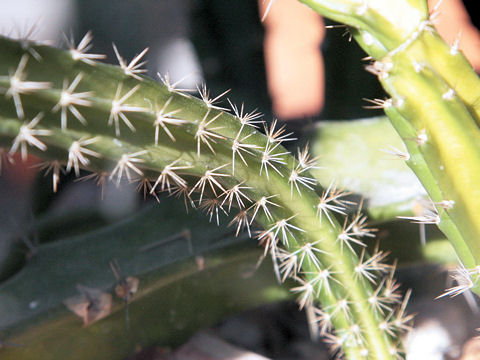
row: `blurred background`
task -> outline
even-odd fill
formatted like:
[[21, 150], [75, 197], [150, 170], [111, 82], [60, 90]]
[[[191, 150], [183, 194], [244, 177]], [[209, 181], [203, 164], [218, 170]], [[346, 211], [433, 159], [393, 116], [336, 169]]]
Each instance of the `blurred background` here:
[[[107, 62], [117, 63], [111, 43], [116, 44], [122, 56], [129, 61], [146, 47], [150, 48], [146, 56], [149, 77], [169, 73], [172, 83], [181, 80], [184, 88], [192, 89], [205, 82], [213, 95], [232, 89], [228, 96], [234, 103], [246, 103], [247, 110], [255, 108], [267, 115], [267, 120], [273, 116], [285, 121], [310, 122], [322, 119], [347, 119], [378, 115], [378, 111], [364, 109], [364, 98], [380, 98], [384, 96], [375, 78], [364, 70], [363, 51], [352, 41], [347, 41], [349, 36], [346, 28], [324, 20], [296, 0], [276, 0], [270, 8], [271, 0], [253, 0], [237, 2], [214, 0], [114, 0], [108, 1], [77, 0], [3, 0], [0, 16], [0, 33], [50, 42], [55, 45], [65, 47], [65, 36], [78, 42], [88, 30], [93, 30], [95, 52], [107, 55]], [[435, 24], [446, 41], [451, 45], [460, 34], [460, 46], [476, 69], [480, 69], [480, 37], [476, 28], [480, 19], [468, 13], [473, 11], [474, 0], [444, 0], [438, 8]], [[438, 0], [428, 0], [432, 9], [439, 4]], [[270, 13], [261, 21], [268, 9]]]

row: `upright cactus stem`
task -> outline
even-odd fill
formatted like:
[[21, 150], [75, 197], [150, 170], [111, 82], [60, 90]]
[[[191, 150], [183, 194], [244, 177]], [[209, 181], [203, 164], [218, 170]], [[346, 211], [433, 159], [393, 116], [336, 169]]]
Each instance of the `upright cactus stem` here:
[[[452, 205], [446, 210], [454, 220], [478, 263], [480, 259], [479, 222], [478, 206], [480, 206], [480, 190], [477, 185], [480, 178], [480, 133], [473, 117], [466, 107], [456, 96], [450, 87], [428, 67], [416, 68], [414, 64], [409, 65], [403, 61], [398, 53], [399, 59], [392, 60], [394, 65], [388, 77], [381, 80], [387, 90], [397, 99], [404, 99], [397, 109], [404, 117], [409, 118], [418, 136], [422, 132], [424, 140], [418, 147], [442, 191], [443, 201], [449, 201]], [[404, 94], [410, 95], [405, 98]]]
[[297, 160], [281, 146], [291, 136], [274, 122], [261, 133], [259, 113], [245, 113], [243, 107], [232, 106], [233, 114], [223, 112], [217, 98], [211, 98], [205, 87], [199, 88], [200, 100], [175, 88], [165, 76], [163, 85], [140, 75], [141, 54], [128, 65], [117, 53], [122, 67], [101, 64], [94, 61], [102, 55], [85, 53], [92, 36], [88, 35], [78, 46], [66, 51], [28, 44], [39, 56], [35, 59], [17, 42], [0, 37], [0, 92], [4, 94], [0, 101], [0, 145], [9, 153], [35, 154], [48, 162], [56, 189], [60, 171], [73, 172], [78, 176], [83, 168], [97, 174], [100, 183], [111, 182], [118, 186], [127, 181], [139, 181], [151, 195], [162, 192], [184, 198], [185, 204], [204, 209], [211, 218], [218, 221], [220, 212], [239, 211], [230, 223], [238, 232], [245, 229], [250, 233], [254, 222], [264, 228], [256, 236], [277, 265], [280, 279], [292, 278], [299, 283], [290, 290], [298, 295], [299, 307], [307, 309], [313, 329], [327, 338], [333, 350], [351, 359], [394, 359], [400, 357], [402, 352], [399, 335], [408, 328], [411, 317], [405, 314], [405, 302], [398, 293], [398, 286], [393, 279], [393, 267], [384, 263], [386, 254], [376, 251], [372, 256], [366, 253], [364, 239], [373, 236], [360, 213], [339, 223], [333, 213], [343, 216], [349, 202], [343, 199], [344, 193], [331, 187], [322, 192], [308, 171], [316, 166], [307, 149], [299, 149]]
[[[372, 62], [366, 69], [376, 75], [392, 99], [374, 101], [383, 108], [404, 141], [409, 152], [407, 162], [416, 173], [434, 202], [437, 211], [428, 218], [418, 219], [425, 222], [436, 223], [452, 242], [467, 273], [477, 275], [480, 263], [480, 190], [478, 186], [480, 179], [480, 133], [479, 128], [480, 80], [468, 62], [458, 49], [458, 41], [449, 46], [442, 41], [434, 28], [433, 14], [429, 15], [425, 0], [393, 0], [387, 1], [365, 0], [358, 1], [324, 0], [300, 0], [322, 14], [352, 27], [351, 32], [363, 49], [371, 56]], [[472, 276], [464, 290], [472, 289], [480, 294], [480, 286], [477, 282], [478, 276]]]
[[[405, 161], [409, 167], [415, 172], [422, 183], [427, 190], [430, 198], [436, 207], [436, 213], [431, 214], [435, 217], [432, 221], [436, 224], [452, 243], [463, 265], [468, 268], [474, 268], [477, 263], [463, 237], [460, 233], [454, 221], [452, 220], [448, 211], [453, 205], [451, 201], [445, 201], [435, 178], [428, 167], [422, 154], [420, 148], [426, 140], [426, 135], [421, 131], [418, 135], [412, 126], [397, 110], [392, 101], [382, 102], [382, 105], [392, 124], [399, 134], [403, 134], [404, 138], [410, 141], [405, 141], [405, 145], [408, 151], [409, 159]], [[410, 136], [405, 135], [410, 134]]]

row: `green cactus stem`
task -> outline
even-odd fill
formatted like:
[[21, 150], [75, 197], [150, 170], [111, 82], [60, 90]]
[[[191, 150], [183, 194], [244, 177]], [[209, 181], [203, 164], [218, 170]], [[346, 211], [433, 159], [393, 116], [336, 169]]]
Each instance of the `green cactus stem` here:
[[[420, 151], [417, 141], [406, 141], [405, 144], [408, 150], [409, 158], [406, 162], [409, 167], [415, 172], [422, 183], [428, 191], [431, 200], [438, 205], [438, 221], [434, 221], [437, 225], [452, 243], [463, 265], [469, 268], [474, 268], [477, 263], [472, 253], [458, 229], [455, 223], [450, 217], [449, 212], [446, 211], [451, 203], [442, 203], [443, 199], [442, 193], [434, 177], [431, 173]], [[385, 112], [398, 132], [405, 134], [412, 131], [411, 125], [405, 119], [394, 107], [385, 107]]]
[[342, 223], [336, 221], [335, 214], [344, 215], [348, 204], [340, 190], [331, 188], [322, 191], [308, 172], [316, 166], [307, 149], [299, 149], [297, 159], [287, 153], [282, 143], [291, 140], [290, 135], [274, 122], [269, 126], [263, 124], [265, 135], [260, 130], [261, 122], [259, 113], [245, 113], [243, 107], [232, 106], [233, 115], [225, 112], [217, 103], [219, 97], [211, 98], [205, 87], [199, 88], [200, 100], [176, 89], [165, 76], [162, 85], [140, 75], [142, 71], [138, 66], [140, 55], [127, 65], [123, 60], [120, 68], [93, 62], [93, 55], [84, 53], [89, 44], [86, 38], [79, 47], [65, 51], [29, 44], [42, 58], [37, 62], [15, 41], [0, 39], [0, 92], [6, 95], [0, 100], [0, 145], [12, 152], [19, 151], [25, 158], [30, 152], [48, 161], [54, 167], [79, 174], [81, 168], [97, 173], [99, 182], [111, 181], [119, 186], [125, 181], [139, 181], [151, 193], [164, 192], [182, 197], [187, 205], [202, 208], [214, 219], [219, 212], [239, 211], [230, 223], [239, 231], [245, 228], [250, 234], [253, 221], [265, 229], [256, 236], [276, 265], [280, 279], [294, 278], [299, 284], [290, 290], [297, 295], [300, 308], [305, 308], [310, 317], [313, 331], [326, 336], [334, 351], [351, 359], [392, 359], [401, 355], [400, 333], [409, 328], [410, 316], [405, 314], [405, 302], [397, 292], [398, 286], [392, 279], [393, 267], [384, 263], [386, 253], [376, 252], [370, 256], [364, 250], [365, 240], [373, 236], [360, 213]]
[[376, 75], [392, 99], [376, 100], [380, 108], [384, 108], [409, 150], [405, 158], [431, 196], [436, 208], [430, 215], [416, 220], [438, 224], [452, 242], [469, 274], [474, 275], [466, 281], [463, 290], [480, 291], [476, 280], [480, 258], [480, 215], [477, 211], [480, 205], [480, 191], [477, 184], [480, 180], [480, 141], [478, 103], [480, 81], [470, 65], [458, 49], [458, 41], [449, 47], [440, 38], [433, 26], [434, 14], [430, 15], [425, 0], [357, 1], [324, 1], [301, 0], [306, 4], [322, 14], [349, 25], [354, 37], [371, 58], [371, 63], [366, 69]]
[[[146, 207], [128, 219], [82, 234], [60, 238], [55, 241], [39, 245], [34, 256], [17, 275], [0, 284], [0, 335], [4, 346], [0, 347], [1, 360], [16, 359], [28, 360], [59, 359], [84, 359], [113, 360], [126, 358], [142, 347], [158, 346], [171, 347], [178, 346], [202, 327], [210, 326], [231, 315], [258, 305], [291, 298], [287, 289], [279, 286], [267, 264], [254, 268], [262, 251], [244, 234], [236, 238], [231, 230], [219, 228], [210, 223], [199, 213], [186, 214], [182, 204], [175, 199], [167, 198], [160, 205]], [[85, 299], [78, 289], [94, 298], [87, 310]], [[129, 289], [127, 295], [120, 293], [122, 283]], [[76, 208], [66, 212], [71, 216], [75, 214]], [[51, 215], [50, 220], [55, 221], [56, 215]], [[136, 278], [136, 287], [128, 286], [133, 283]]]

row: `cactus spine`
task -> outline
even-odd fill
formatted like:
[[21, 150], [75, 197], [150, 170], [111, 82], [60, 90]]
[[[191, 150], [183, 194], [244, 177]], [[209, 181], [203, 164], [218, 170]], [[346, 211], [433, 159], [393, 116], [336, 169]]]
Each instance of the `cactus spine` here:
[[[458, 48], [458, 41], [451, 46], [446, 45], [440, 38], [433, 26], [436, 8], [430, 15], [425, 0], [357, 1], [339, 1], [301, 0], [306, 4], [323, 15], [348, 25], [355, 39], [371, 57], [371, 63], [366, 69], [375, 74], [391, 98], [386, 100], [375, 100], [379, 107], [383, 108], [403, 140], [409, 152], [406, 162], [415, 172], [428, 192], [435, 205], [434, 211], [416, 220], [437, 224], [452, 242], [463, 265], [471, 275], [476, 275], [480, 259], [479, 220], [480, 192], [477, 185], [480, 178], [480, 151], [479, 112], [480, 80]], [[463, 290], [471, 289], [478, 292], [477, 276], [473, 276]]]
[[[185, 204], [202, 208], [218, 220], [218, 213], [238, 209], [238, 213], [230, 224], [249, 231], [254, 221], [265, 229], [256, 236], [279, 267], [279, 278], [294, 278], [299, 284], [290, 290], [297, 294], [300, 307], [307, 309], [314, 329], [327, 337], [333, 350], [350, 358], [386, 359], [400, 357], [401, 351], [398, 335], [407, 328], [411, 317], [405, 314], [405, 304], [398, 292], [398, 286], [393, 279], [393, 267], [383, 263], [386, 253], [376, 252], [370, 256], [365, 251], [364, 238], [372, 236], [372, 230], [365, 227], [365, 218], [358, 214], [341, 225], [332, 213], [344, 214], [348, 203], [340, 190], [329, 188], [319, 197], [317, 185], [308, 171], [315, 167], [315, 159], [309, 158], [308, 149], [299, 150], [297, 159], [288, 154], [281, 144], [290, 139], [290, 134], [275, 125], [265, 126], [265, 136], [259, 131], [260, 115], [256, 113], [245, 113], [243, 107], [232, 106], [233, 115], [223, 112], [205, 88], [198, 89], [202, 99], [193, 98], [175, 88], [165, 76], [163, 85], [141, 76], [138, 56], [128, 66], [123, 59], [119, 68], [94, 62], [101, 55], [85, 53], [91, 39], [88, 34], [78, 47], [66, 52], [29, 43], [27, 49], [16, 41], [0, 38], [0, 92], [6, 95], [0, 100], [0, 144], [9, 152], [33, 153], [49, 162], [56, 182], [60, 170], [72, 171], [79, 175], [82, 168], [96, 173], [100, 183], [110, 180], [119, 185], [124, 181], [139, 181], [150, 193], [163, 192], [184, 198]], [[40, 57], [37, 61], [27, 53], [32, 48]], [[355, 250], [362, 250], [359, 257]]]

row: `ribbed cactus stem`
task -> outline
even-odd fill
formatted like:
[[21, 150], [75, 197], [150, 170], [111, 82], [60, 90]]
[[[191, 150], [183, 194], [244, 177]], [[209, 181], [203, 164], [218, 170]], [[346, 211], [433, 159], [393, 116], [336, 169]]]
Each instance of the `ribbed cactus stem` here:
[[[480, 80], [458, 48], [458, 41], [450, 46], [442, 41], [433, 26], [435, 14], [429, 14], [425, 0], [402, 0], [380, 1], [373, 0], [352, 1], [301, 0], [306, 4], [322, 14], [344, 23], [352, 27], [352, 34], [365, 51], [371, 56], [372, 63], [366, 69], [376, 75], [391, 98], [387, 100], [375, 100], [386, 112], [407, 146], [406, 160], [422, 182], [436, 206], [438, 213], [422, 220], [428, 223], [436, 223], [452, 241], [464, 266], [474, 272], [480, 262], [480, 216], [478, 211], [480, 204], [480, 149], [479, 112]], [[465, 290], [472, 288], [478, 292], [477, 277], [471, 279]]]
[[139, 75], [141, 56], [135, 58], [129, 65], [122, 59], [120, 68], [93, 62], [84, 51], [73, 49], [68, 52], [41, 46], [33, 47], [42, 60], [31, 59], [17, 43], [6, 39], [0, 39], [0, 89], [6, 96], [0, 100], [0, 146], [27, 154], [33, 153], [58, 167], [79, 175], [82, 169], [96, 173], [101, 184], [110, 181], [119, 186], [125, 181], [137, 181], [153, 194], [163, 192], [184, 198], [185, 203], [203, 209], [218, 222], [218, 212], [239, 211], [231, 223], [238, 232], [245, 228], [249, 233], [254, 222], [265, 229], [256, 236], [277, 265], [281, 279], [294, 278], [299, 284], [290, 290], [297, 294], [300, 308], [306, 308], [313, 326], [319, 333], [327, 335], [333, 349], [352, 359], [393, 359], [401, 353], [398, 335], [407, 328], [410, 317], [404, 313], [405, 305], [392, 278], [393, 268], [383, 263], [386, 254], [377, 251], [372, 255], [366, 254], [364, 238], [373, 236], [360, 213], [339, 224], [333, 213], [344, 215], [348, 202], [342, 198], [343, 192], [332, 188], [322, 191], [308, 171], [317, 166], [306, 150], [299, 150], [297, 160], [281, 146], [291, 136], [274, 123], [260, 131], [260, 114], [243, 112], [243, 107], [232, 106], [233, 115], [222, 111], [215, 98], [210, 97], [205, 87], [199, 89], [201, 100], [179, 91], [164, 77], [165, 86]]
[[394, 65], [387, 78], [381, 80], [385, 87], [393, 95], [394, 99], [403, 99], [401, 107], [397, 108], [404, 117], [409, 118], [417, 133], [424, 132], [426, 140], [419, 148], [439, 186], [442, 190], [443, 200], [453, 201], [453, 206], [447, 210], [463, 235], [478, 263], [480, 259], [480, 244], [477, 240], [480, 233], [478, 206], [480, 206], [480, 190], [477, 185], [480, 180], [480, 162], [478, 161], [480, 153], [480, 134], [477, 126], [469, 111], [464, 105], [454, 94], [450, 95], [450, 89], [430, 68], [422, 68], [417, 72], [414, 65], [405, 65], [408, 57], [401, 60], [392, 62]]
[[439, 73], [448, 85], [450, 89], [454, 89], [455, 95], [462, 101], [472, 114], [477, 124], [480, 124], [480, 79], [473, 68], [459, 49], [459, 45], [460, 37], [451, 45], [446, 44], [440, 37], [437, 32], [425, 31], [419, 37], [418, 42], [412, 45], [410, 52], [419, 51], [422, 58], [429, 58], [429, 64], [435, 72]]
[[397, 132], [405, 139], [404, 143], [409, 155], [409, 159], [405, 163], [415, 172], [427, 191], [437, 213], [433, 215], [438, 217], [436, 224], [441, 230], [450, 240], [463, 265], [468, 268], [474, 268], [477, 264], [468, 245], [456, 226], [455, 222], [451, 219], [448, 210], [455, 204], [444, 200], [442, 193], [423, 156], [420, 149], [426, 139], [424, 134], [420, 132], [420, 137], [410, 123], [400, 114], [391, 101], [384, 105], [384, 110]]

